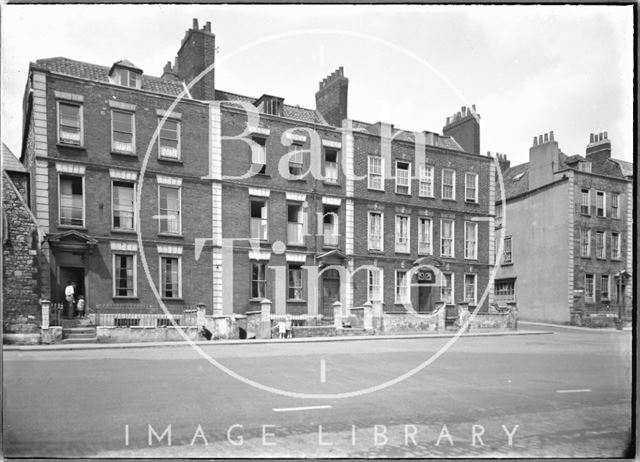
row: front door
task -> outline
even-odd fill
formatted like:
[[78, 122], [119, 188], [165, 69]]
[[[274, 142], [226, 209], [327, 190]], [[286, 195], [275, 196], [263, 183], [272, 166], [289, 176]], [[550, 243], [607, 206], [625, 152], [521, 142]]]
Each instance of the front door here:
[[340, 300], [340, 280], [337, 271], [331, 270], [323, 275], [322, 284], [322, 312], [323, 316], [333, 318], [333, 303]]
[[423, 286], [418, 286], [418, 311], [427, 313], [432, 312], [434, 308], [433, 304], [432, 295], [432, 287], [428, 286], [427, 287]]
[[65, 288], [69, 281], [76, 283], [76, 300], [79, 295], [84, 295], [86, 299], [84, 283], [84, 268], [74, 267], [68, 267], [60, 266], [58, 276], [58, 301], [65, 305], [64, 317], [72, 317], [74, 314], [71, 307], [65, 302]]

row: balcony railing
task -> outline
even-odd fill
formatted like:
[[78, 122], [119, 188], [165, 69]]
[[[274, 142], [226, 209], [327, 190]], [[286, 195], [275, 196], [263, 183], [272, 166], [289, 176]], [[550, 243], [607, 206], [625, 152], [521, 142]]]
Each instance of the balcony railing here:
[[267, 240], [267, 223], [268, 225], [267, 219], [255, 218], [251, 218], [251, 238], [254, 239]]
[[287, 238], [288, 244], [299, 245], [303, 245], [303, 224], [295, 222], [287, 222]]

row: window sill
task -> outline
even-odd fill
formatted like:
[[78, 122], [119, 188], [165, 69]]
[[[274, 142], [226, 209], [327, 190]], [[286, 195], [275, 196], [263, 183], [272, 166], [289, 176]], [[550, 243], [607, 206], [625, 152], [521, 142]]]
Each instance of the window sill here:
[[379, 189], [368, 187], [367, 189], [370, 191], [378, 192], [383, 193], [385, 193], [385, 190], [383, 189]]
[[[134, 300], [139, 300], [139, 298], [136, 294], [136, 296], [112, 296], [112, 299], [115, 300], [125, 300], [129, 301]], [[98, 311], [99, 313], [99, 310]]]
[[419, 195], [418, 197], [420, 198], [435, 199], [435, 196], [433, 195]]
[[134, 235], [138, 233], [135, 230], [131, 229], [122, 229], [112, 228], [111, 231], [112, 233], [123, 234], [132, 234]]
[[86, 151], [86, 147], [83, 145], [75, 145], [62, 143], [58, 142], [57, 144], [56, 142], [56, 147], [61, 148], [70, 149], [80, 151]]
[[158, 161], [170, 163], [174, 164], [178, 164], [182, 165], [184, 163], [182, 159], [176, 159], [164, 157], [160, 157], [160, 155], [157, 159]]
[[125, 157], [136, 158], [138, 157], [136, 153], [134, 152], [130, 152], [116, 151], [112, 150], [111, 153], [112, 155], [116, 155]]
[[457, 202], [455, 198], [441, 198], [442, 201], [453, 202]]
[[306, 300], [302, 299], [288, 299], [287, 298], [286, 303], [306, 303]]
[[405, 196], [411, 196], [411, 192], [403, 192], [395, 191], [395, 194]]
[[158, 237], [167, 237], [171, 238], [184, 239], [184, 236], [181, 234], [176, 234], [159, 232], [158, 235]]
[[[292, 182], [296, 182], [300, 183], [305, 182], [307, 181], [306, 177], [302, 177], [304, 178], [288, 178], [287, 180]], [[294, 174], [290, 173], [288, 174], [292, 175]]]
[[586, 217], [590, 217], [592, 216], [588, 213], [585, 213], [581, 212], [580, 215]]
[[465, 257], [464, 260], [467, 261], [476, 262], [476, 263], [480, 260], [476, 257], [477, 258], [469, 258]]
[[384, 250], [380, 249], [373, 249], [369, 248], [368, 251], [368, 252], [376, 254], [384, 254]]
[[465, 205], [480, 206], [479, 202], [477, 201], [475, 201], [465, 200]]
[[580, 258], [585, 259], [591, 260], [592, 257], [589, 255], [580, 255]]
[[618, 257], [614, 258], [613, 256], [611, 259], [611, 261], [622, 261], [622, 258]]
[[[175, 297], [177, 298], [170, 297], [172, 298], [165, 297], [161, 297], [163, 301], [168, 302], [179, 302], [183, 303], [184, 301], [185, 300], [181, 297]], [[174, 317], [177, 315], [173, 315]]]
[[327, 186], [336, 187], [342, 187], [342, 185], [337, 181], [330, 181], [324, 180], [322, 183]]
[[262, 173], [258, 172], [253, 175], [253, 176], [267, 178], [271, 178], [271, 175], [267, 173]]
[[440, 255], [441, 258], [451, 260], [456, 260], [455, 256], [444, 255]]
[[322, 246], [323, 250], [334, 250], [338, 249], [339, 246], [337, 245], [331, 245], [325, 244]]
[[249, 301], [251, 303], [260, 303], [265, 300], [267, 299], [265, 298], [250, 298]]
[[61, 229], [70, 229], [79, 230], [88, 231], [88, 228], [83, 225], [82, 226], [74, 225], [68, 225], [58, 224], [58, 228]]
[[434, 254], [431, 252], [418, 252], [418, 255], [421, 256], [431, 256]]
[[395, 250], [395, 254], [411, 255], [410, 254], [412, 253], [409, 251]]
[[513, 266], [513, 262], [508, 262], [506, 263], [502, 263], [501, 266]]

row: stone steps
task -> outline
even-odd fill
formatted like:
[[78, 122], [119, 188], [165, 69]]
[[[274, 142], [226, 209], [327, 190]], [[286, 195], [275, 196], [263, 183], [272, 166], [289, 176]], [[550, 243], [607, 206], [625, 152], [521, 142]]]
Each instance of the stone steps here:
[[97, 328], [86, 318], [75, 318], [73, 319], [65, 319], [63, 322], [63, 338], [62, 343], [93, 343], [97, 342]]

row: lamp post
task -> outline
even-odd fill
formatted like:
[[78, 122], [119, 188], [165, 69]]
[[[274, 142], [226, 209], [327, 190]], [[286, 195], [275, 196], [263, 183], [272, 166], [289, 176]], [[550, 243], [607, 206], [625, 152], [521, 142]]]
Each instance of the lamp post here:
[[631, 275], [624, 269], [614, 275], [617, 279], [618, 293], [618, 316], [616, 324], [616, 328], [619, 330], [622, 330], [623, 324], [622, 316], [625, 311], [625, 304], [626, 302], [623, 289], [625, 281]]

